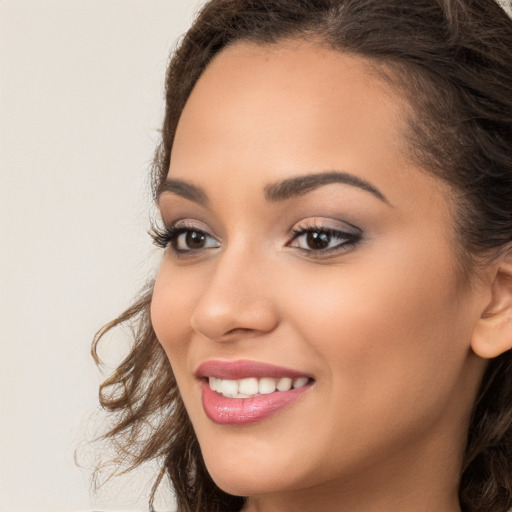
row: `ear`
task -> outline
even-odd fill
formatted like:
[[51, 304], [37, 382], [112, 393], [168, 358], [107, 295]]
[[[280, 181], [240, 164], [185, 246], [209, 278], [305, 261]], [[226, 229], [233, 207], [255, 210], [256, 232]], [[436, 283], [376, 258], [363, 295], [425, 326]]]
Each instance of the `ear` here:
[[474, 329], [471, 344], [473, 351], [479, 356], [486, 359], [494, 358], [512, 348], [512, 245], [508, 245], [493, 263], [489, 283], [489, 300], [481, 314]]

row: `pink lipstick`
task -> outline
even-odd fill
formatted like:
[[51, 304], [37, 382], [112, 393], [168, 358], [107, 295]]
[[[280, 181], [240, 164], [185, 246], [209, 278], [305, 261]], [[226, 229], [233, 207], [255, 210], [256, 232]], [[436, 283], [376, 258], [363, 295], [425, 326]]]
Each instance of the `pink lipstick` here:
[[226, 425], [244, 425], [263, 420], [273, 415], [297, 400], [310, 389], [314, 380], [309, 374], [283, 367], [252, 361], [225, 361], [213, 360], [201, 364], [196, 371], [196, 375], [201, 381], [202, 404], [207, 417], [215, 423]]

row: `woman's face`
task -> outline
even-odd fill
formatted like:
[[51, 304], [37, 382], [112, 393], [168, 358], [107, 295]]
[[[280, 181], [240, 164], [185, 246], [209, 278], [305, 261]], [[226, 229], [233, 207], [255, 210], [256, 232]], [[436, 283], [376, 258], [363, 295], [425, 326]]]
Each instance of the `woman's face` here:
[[240, 42], [218, 56], [199, 80], [180, 118], [168, 178], [159, 201], [162, 219], [171, 232], [161, 235], [168, 247], [155, 285], [152, 307], [153, 327], [169, 358], [210, 474], [219, 486], [232, 494], [282, 496], [331, 488], [348, 496], [373, 482], [376, 496], [400, 485], [407, 495], [411, 478], [417, 483], [439, 479], [455, 493], [458, 468], [469, 413], [484, 365], [470, 351], [472, 329], [482, 304], [482, 296], [463, 282], [457, 261], [449, 188], [417, 167], [406, 156], [404, 137], [407, 108], [402, 99], [379, 80], [364, 60], [306, 43], [292, 42], [266, 47]]

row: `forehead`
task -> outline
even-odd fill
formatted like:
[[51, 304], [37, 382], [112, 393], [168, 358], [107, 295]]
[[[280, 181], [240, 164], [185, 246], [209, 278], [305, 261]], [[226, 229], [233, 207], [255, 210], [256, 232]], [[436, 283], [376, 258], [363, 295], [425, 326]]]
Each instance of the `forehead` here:
[[343, 170], [360, 176], [381, 189], [390, 180], [404, 188], [408, 184], [405, 178], [413, 165], [406, 157], [404, 130], [410, 107], [403, 97], [379, 76], [378, 64], [357, 56], [333, 50], [311, 42], [293, 40], [265, 46], [249, 42], [239, 42], [222, 51], [212, 62], [199, 79], [186, 105], [179, 122], [171, 158], [170, 176], [198, 182], [214, 189], [228, 180], [235, 193], [252, 182], [271, 182], [298, 174], [329, 169]]

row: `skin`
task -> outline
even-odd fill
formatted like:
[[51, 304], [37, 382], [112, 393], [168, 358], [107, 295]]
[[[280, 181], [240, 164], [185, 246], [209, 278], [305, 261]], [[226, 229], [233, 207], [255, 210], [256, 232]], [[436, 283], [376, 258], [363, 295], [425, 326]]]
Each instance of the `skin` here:
[[[457, 496], [458, 478], [470, 412], [486, 364], [471, 348], [476, 328], [490, 299], [487, 280], [476, 280], [471, 287], [463, 280], [458, 262], [449, 188], [408, 160], [404, 136], [409, 108], [400, 96], [375, 77], [366, 61], [309, 43], [291, 41], [267, 47], [239, 42], [221, 53], [201, 76], [181, 116], [173, 149], [169, 176], [201, 187], [209, 200], [204, 205], [168, 190], [158, 199], [163, 221], [168, 227], [179, 221], [209, 234], [207, 247], [177, 254], [169, 245], [154, 288], [151, 319], [157, 336], [168, 355], [209, 471], [218, 486], [230, 493], [249, 497], [245, 511], [361, 512], [460, 511]], [[199, 382], [194, 373], [199, 364], [212, 359], [229, 360], [246, 359], [284, 366], [315, 376], [315, 383], [301, 399], [268, 419], [245, 426], [217, 425], [207, 418], [202, 406]], [[290, 178], [335, 169], [350, 173], [379, 190], [384, 199], [351, 184], [331, 183], [298, 196], [275, 202], [265, 197], [265, 186]], [[309, 248], [305, 235], [296, 238], [291, 229], [347, 229], [348, 224], [360, 229], [361, 240], [327, 254]]]

